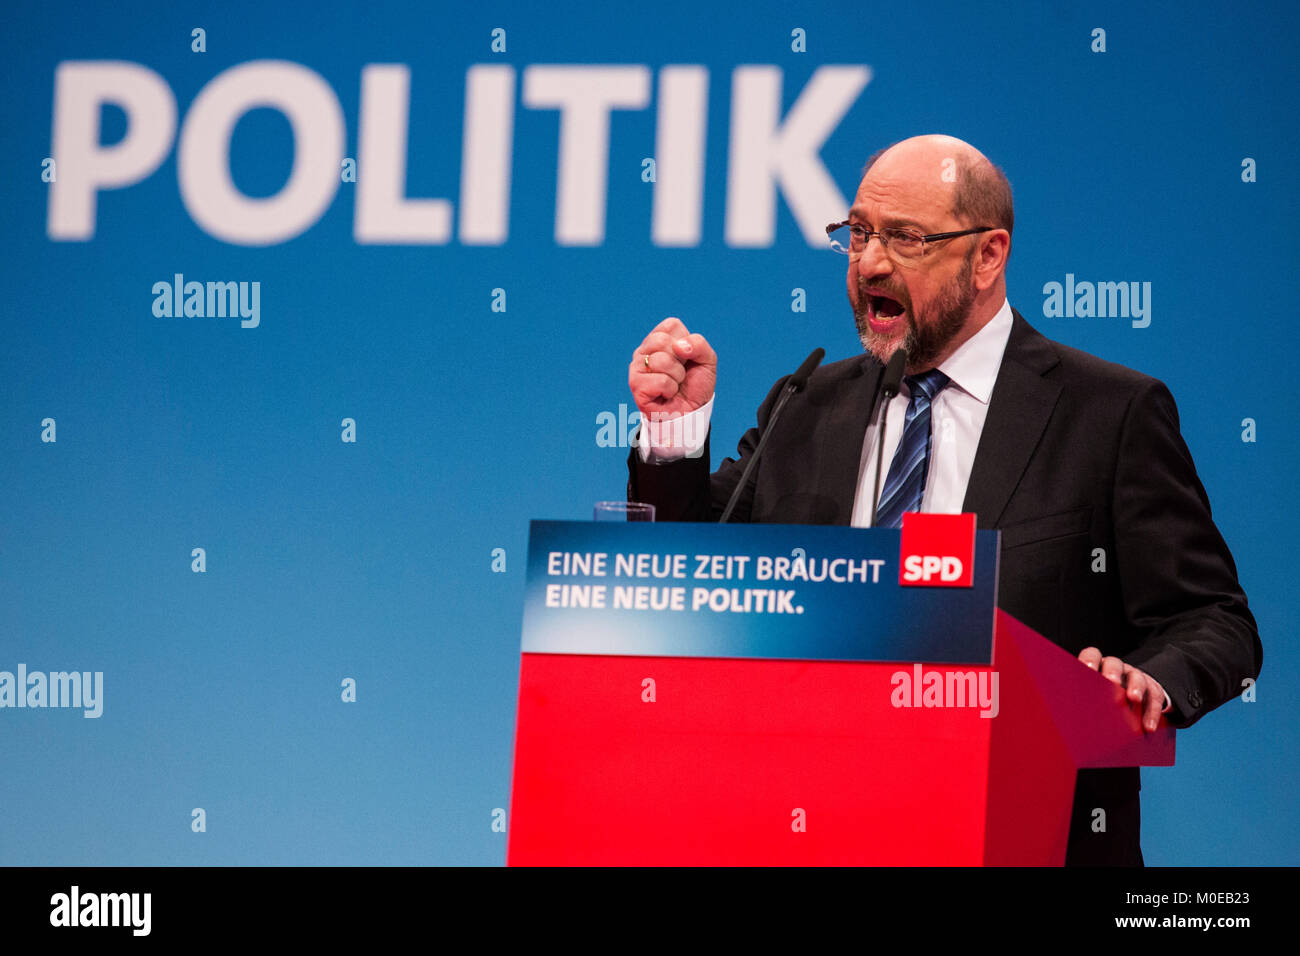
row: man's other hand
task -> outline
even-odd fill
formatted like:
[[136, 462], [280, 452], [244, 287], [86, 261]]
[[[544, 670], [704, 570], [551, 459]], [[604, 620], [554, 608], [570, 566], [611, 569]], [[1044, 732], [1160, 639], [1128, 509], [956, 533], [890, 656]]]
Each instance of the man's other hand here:
[[1126, 699], [1142, 716], [1144, 731], [1151, 732], [1156, 729], [1168, 698], [1162, 686], [1155, 679], [1138, 668], [1125, 663], [1122, 659], [1115, 657], [1104, 657], [1097, 647], [1089, 647], [1080, 652], [1078, 659], [1083, 663], [1126, 690]]

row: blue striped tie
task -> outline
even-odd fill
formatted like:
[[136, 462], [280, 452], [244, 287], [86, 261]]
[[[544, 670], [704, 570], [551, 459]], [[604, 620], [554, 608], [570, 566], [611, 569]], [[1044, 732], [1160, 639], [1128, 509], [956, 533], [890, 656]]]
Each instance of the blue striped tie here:
[[904, 512], [917, 511], [921, 508], [928, 471], [931, 440], [931, 403], [935, 395], [948, 384], [949, 378], [936, 368], [919, 375], [905, 377], [910, 396], [902, 434], [883, 488], [877, 514], [876, 527], [900, 529]]

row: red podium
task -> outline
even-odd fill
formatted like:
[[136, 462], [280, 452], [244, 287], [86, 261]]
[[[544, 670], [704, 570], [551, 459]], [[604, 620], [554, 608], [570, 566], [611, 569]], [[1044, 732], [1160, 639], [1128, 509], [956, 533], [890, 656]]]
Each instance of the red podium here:
[[[1064, 859], [1077, 768], [1173, 764], [1175, 732], [1166, 725], [1146, 734], [1120, 688], [1003, 612], [997, 611], [991, 666], [831, 660], [777, 660], [524, 653], [522, 659], [507, 863], [515, 865], [1061, 865]], [[994, 692], [991, 706], [928, 706], [926, 696], [975, 695], [978, 688]]]

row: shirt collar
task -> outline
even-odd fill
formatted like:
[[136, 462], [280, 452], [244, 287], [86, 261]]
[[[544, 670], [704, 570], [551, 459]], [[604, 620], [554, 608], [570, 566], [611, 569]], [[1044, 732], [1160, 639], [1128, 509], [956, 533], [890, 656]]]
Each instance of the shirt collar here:
[[1012, 311], [1005, 297], [1000, 309], [986, 325], [960, 346], [939, 368], [953, 383], [983, 404], [989, 403], [994, 385], [1012, 326]]

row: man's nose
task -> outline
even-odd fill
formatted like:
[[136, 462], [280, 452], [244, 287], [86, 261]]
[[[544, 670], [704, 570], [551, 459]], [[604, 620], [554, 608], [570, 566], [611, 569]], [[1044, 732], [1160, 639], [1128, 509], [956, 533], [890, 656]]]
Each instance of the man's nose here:
[[878, 277], [887, 275], [893, 271], [893, 264], [878, 236], [871, 235], [856, 262], [859, 275], [862, 279], [869, 281]]

